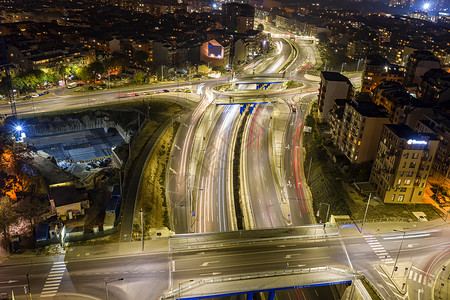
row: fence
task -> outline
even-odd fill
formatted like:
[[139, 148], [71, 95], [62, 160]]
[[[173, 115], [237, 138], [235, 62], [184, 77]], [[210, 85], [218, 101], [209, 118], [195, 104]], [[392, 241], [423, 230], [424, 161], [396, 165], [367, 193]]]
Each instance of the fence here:
[[[115, 233], [119, 230], [115, 226], [114, 228], [102, 231], [73, 236], [68, 235], [66, 238], [66, 242], [74, 242], [83, 241], [104, 237]], [[61, 239], [57, 238], [51, 238], [53, 239], [49, 239], [41, 241], [36, 241], [35, 243], [35, 248], [50, 246], [48, 245], [59, 244]]]
[[[366, 219], [365, 218], [365, 223], [385, 222], [413, 222], [414, 220], [410, 218], [396, 217], [388, 217], [384, 218]], [[338, 225], [356, 224], [360, 224], [364, 221], [361, 219], [359, 220], [351, 220], [339, 221], [335, 223]]]

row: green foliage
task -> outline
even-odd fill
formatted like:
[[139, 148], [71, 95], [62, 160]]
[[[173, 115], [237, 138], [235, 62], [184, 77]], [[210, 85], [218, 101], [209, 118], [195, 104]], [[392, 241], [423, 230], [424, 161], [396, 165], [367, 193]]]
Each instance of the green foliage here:
[[226, 73], [226, 69], [222, 66], [216, 66], [211, 69], [214, 71], [218, 71], [222, 73], [222, 74]]
[[310, 126], [310, 127], [314, 128], [315, 124], [315, 121], [313, 115], [309, 114], [306, 118], [305, 124], [307, 125], [305, 126]]
[[135, 83], [140, 84], [144, 83], [146, 79], [146, 75], [145, 73], [141, 71], [137, 71], [133, 76], [133, 78], [135, 82]]
[[149, 58], [149, 54], [147, 52], [143, 51], [137, 51], [134, 56], [134, 60], [137, 64], [141, 66], [145, 66], [147, 63]]

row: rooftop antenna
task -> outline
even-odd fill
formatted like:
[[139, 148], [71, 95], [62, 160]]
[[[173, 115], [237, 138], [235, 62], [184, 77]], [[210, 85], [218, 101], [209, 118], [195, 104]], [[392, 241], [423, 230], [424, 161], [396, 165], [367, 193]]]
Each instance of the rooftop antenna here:
[[[12, 83], [10, 73], [9, 71], [10, 65], [8, 64], [7, 51], [5, 39], [3, 31], [0, 32], [0, 49], [2, 53], [2, 62], [0, 66], [1, 67], [5, 70], [5, 76], [6, 84], [8, 91], [8, 96], [12, 114], [13, 118], [17, 118], [17, 113], [15, 101], [14, 94], [12, 87]], [[2, 18], [0, 18], [0, 29], [1, 31], [2, 20]]]

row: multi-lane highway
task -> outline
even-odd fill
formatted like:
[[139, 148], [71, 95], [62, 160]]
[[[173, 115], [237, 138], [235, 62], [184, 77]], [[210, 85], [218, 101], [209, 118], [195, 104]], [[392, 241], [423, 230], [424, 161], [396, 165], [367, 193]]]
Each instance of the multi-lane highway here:
[[[361, 234], [354, 228], [345, 228], [340, 230], [341, 237], [329, 236], [325, 238], [303, 238], [294, 231], [283, 233], [277, 232], [273, 238], [264, 238], [261, 232], [247, 232], [241, 236], [236, 232], [235, 237], [226, 242], [220, 240], [220, 236], [192, 236], [183, 247], [172, 248], [168, 253], [167, 241], [149, 241], [146, 245], [146, 252], [140, 254], [140, 244], [136, 243], [125, 249], [115, 245], [82, 246], [71, 249], [62, 255], [14, 259], [4, 262], [0, 268], [0, 292], [11, 292], [12, 288], [18, 297], [24, 296], [23, 286], [27, 285], [27, 273], [33, 297], [57, 294], [60, 299], [85, 299], [84, 294], [91, 299], [105, 299], [106, 287], [110, 299], [157, 299], [170, 285], [174, 290], [183, 283], [204, 278], [267, 272], [298, 268], [309, 268], [325, 266], [335, 266], [341, 268], [353, 268], [356, 272], [363, 274], [371, 280], [385, 299], [431, 299], [432, 288], [442, 266], [449, 259], [450, 243], [450, 229], [438, 227], [430, 230], [410, 231], [404, 238], [402, 233], [386, 233], [373, 235]], [[405, 276], [408, 292], [407, 297], [401, 295], [380, 268], [384, 266], [391, 271], [398, 252], [400, 262], [413, 264]], [[323, 234], [322, 226], [306, 228], [305, 234]], [[327, 232], [334, 231], [328, 227]], [[401, 242], [403, 247], [399, 252]]]

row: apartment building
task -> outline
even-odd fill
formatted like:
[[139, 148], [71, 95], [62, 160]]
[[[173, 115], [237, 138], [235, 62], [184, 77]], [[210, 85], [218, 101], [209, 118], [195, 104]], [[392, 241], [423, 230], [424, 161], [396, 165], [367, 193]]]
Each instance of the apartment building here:
[[328, 120], [330, 111], [332, 109], [333, 105], [335, 99], [351, 99], [353, 95], [353, 87], [349, 79], [343, 75], [337, 72], [321, 71], [321, 80], [319, 88], [318, 103], [319, 118], [320, 118], [322, 122], [326, 122]]
[[405, 124], [413, 128], [414, 128], [418, 120], [420, 120], [425, 114], [429, 114], [433, 112], [432, 105], [423, 102], [411, 96], [403, 86], [396, 82], [384, 82], [377, 86], [372, 92], [373, 96], [372, 97], [374, 103], [385, 107], [391, 123], [396, 124]]
[[413, 129], [406, 125], [390, 124], [384, 124], [374, 163], [373, 164], [371, 174], [369, 181], [375, 186], [377, 195], [386, 203], [396, 203], [401, 204], [418, 203], [422, 202], [428, 178], [435, 155], [438, 148], [439, 140], [434, 134], [420, 133], [416, 133]]
[[434, 56], [434, 54], [429, 51], [421, 50], [417, 50], [409, 56], [406, 68], [405, 82], [404, 82], [406, 86], [411, 86], [418, 85], [420, 82], [421, 76], [431, 69], [436, 68], [440, 68], [440, 60]]
[[450, 115], [438, 114], [433, 114], [429, 115], [425, 115], [423, 119], [418, 121], [415, 130], [416, 132], [431, 133], [435, 134], [439, 140], [439, 145], [435, 157], [433, 164], [433, 169], [439, 172], [444, 178], [450, 179]]
[[373, 160], [376, 153], [382, 130], [384, 124], [389, 124], [390, 122], [384, 108], [371, 102], [366, 102], [348, 101], [345, 106], [340, 129], [338, 146], [341, 152], [349, 159], [351, 163], [358, 164]]
[[389, 81], [401, 83], [403, 82], [404, 74], [400, 67], [396, 65], [390, 64], [388, 60], [378, 55], [369, 55], [366, 59], [362, 75], [361, 86], [361, 92], [365, 92], [369, 93], [379, 85], [383, 82]]

